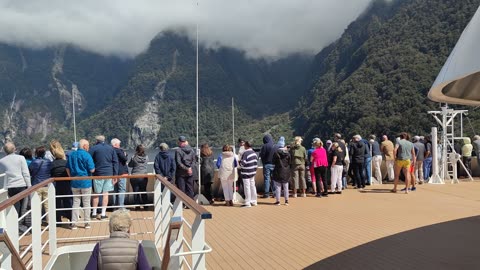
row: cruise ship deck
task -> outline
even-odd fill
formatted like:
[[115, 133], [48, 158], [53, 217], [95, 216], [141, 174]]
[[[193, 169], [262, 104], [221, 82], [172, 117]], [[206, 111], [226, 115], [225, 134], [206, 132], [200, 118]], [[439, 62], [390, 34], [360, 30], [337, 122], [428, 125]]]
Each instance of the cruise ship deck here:
[[[365, 191], [348, 188], [340, 195], [331, 195], [327, 198], [317, 198], [309, 195], [305, 198], [290, 198], [288, 206], [283, 205], [273, 206], [274, 199], [259, 199], [257, 206], [251, 208], [227, 207], [218, 202], [211, 206], [204, 206], [214, 217], [205, 223], [205, 239], [213, 251], [206, 255], [206, 268], [211, 269], [426, 269], [480, 269], [480, 261], [477, 254], [480, 237], [477, 231], [480, 226], [480, 182], [463, 181], [458, 184], [433, 185], [427, 184], [419, 185], [417, 191], [406, 194], [400, 192], [395, 194], [390, 192], [391, 184], [369, 186]], [[108, 235], [108, 223], [93, 223], [91, 229], [70, 230], [65, 228], [57, 228], [57, 237], [75, 238], [81, 236]], [[132, 234], [154, 230], [153, 220], [137, 219], [133, 226]], [[153, 211], [132, 211], [132, 218], [153, 218]], [[195, 215], [192, 210], [183, 210], [183, 217], [192, 224]], [[133, 238], [153, 240], [154, 235], [138, 235]], [[48, 258], [48, 252], [44, 251], [44, 265]], [[76, 242], [63, 243], [71, 245]]]

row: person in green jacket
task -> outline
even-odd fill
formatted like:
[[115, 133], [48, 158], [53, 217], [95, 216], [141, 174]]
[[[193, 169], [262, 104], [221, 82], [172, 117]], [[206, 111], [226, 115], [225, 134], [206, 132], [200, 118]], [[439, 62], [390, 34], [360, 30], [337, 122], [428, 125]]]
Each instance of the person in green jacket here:
[[297, 197], [297, 189], [301, 189], [302, 193], [301, 194], [302, 197], [306, 197], [306, 189], [305, 170], [305, 166], [307, 158], [307, 152], [305, 148], [301, 144], [303, 140], [300, 136], [296, 136], [294, 143], [290, 149], [291, 163], [293, 179], [293, 197]]

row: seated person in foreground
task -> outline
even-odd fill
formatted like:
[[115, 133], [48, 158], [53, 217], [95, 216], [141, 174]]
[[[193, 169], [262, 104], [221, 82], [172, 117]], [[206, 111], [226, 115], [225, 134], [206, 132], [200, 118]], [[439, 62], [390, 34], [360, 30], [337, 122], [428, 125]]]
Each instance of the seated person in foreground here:
[[103, 240], [96, 244], [87, 265], [85, 269], [91, 270], [96, 269], [107, 270], [112, 269], [127, 269], [138, 270], [151, 269], [141, 244], [136, 240], [128, 238], [132, 221], [129, 211], [125, 210], [117, 210], [111, 215], [109, 223], [110, 231], [110, 238]]

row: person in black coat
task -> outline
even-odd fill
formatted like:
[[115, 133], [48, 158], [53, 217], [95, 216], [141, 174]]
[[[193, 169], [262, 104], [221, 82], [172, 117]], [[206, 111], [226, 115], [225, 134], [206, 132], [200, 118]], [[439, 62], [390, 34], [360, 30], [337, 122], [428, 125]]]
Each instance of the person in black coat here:
[[200, 155], [201, 159], [200, 169], [201, 173], [201, 182], [204, 187], [204, 195], [211, 205], [214, 203], [213, 198], [212, 188], [211, 187], [214, 181], [214, 168], [215, 166], [213, 153], [211, 149], [208, 144], [202, 144], [201, 147], [201, 151]]
[[[159, 147], [160, 151], [156, 156], [154, 162], [154, 173], [166, 178], [170, 183], [174, 184], [174, 179], [176, 168], [176, 164], [173, 156], [169, 152], [169, 146], [165, 143], [161, 143]], [[175, 196], [171, 193], [171, 202], [174, 202]], [[160, 189], [163, 191], [165, 186], [163, 184]]]
[[167, 178], [168, 181], [173, 184], [175, 174], [176, 166], [174, 158], [169, 152], [169, 148], [167, 144], [165, 143], [161, 143], [159, 147], [160, 148], [160, 152], [156, 155], [154, 162], [154, 168], [155, 174], [158, 174], [163, 177]]
[[280, 196], [282, 188], [284, 189], [285, 205], [288, 205], [288, 201], [289, 191], [288, 185], [291, 177], [291, 157], [289, 152], [285, 145], [284, 137], [280, 137], [278, 144], [277, 142], [278, 149], [273, 155], [273, 162], [274, 168], [272, 176], [275, 186], [275, 191], [276, 201], [273, 205], [280, 205]]
[[[66, 166], [67, 162], [65, 153], [59, 141], [53, 139], [50, 143], [50, 150], [55, 159], [52, 162], [50, 171], [51, 177], [68, 177]], [[71, 185], [70, 181], [56, 181], [55, 184], [55, 190], [56, 196], [65, 195], [72, 195]], [[73, 197], [64, 197], [58, 198], [57, 196], [56, 201], [56, 208], [72, 208], [73, 201]], [[62, 217], [67, 218], [70, 222], [72, 219], [72, 210], [62, 210], [56, 212], [56, 222], [62, 222]]]

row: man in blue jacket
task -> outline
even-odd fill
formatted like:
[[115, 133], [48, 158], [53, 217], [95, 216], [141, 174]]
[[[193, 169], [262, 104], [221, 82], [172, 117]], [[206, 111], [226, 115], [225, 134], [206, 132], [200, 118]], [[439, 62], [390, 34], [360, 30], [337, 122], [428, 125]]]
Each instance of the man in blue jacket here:
[[263, 198], [269, 198], [270, 192], [270, 185], [272, 188], [272, 194], [276, 193], [275, 192], [275, 186], [271, 184], [271, 175], [275, 167], [273, 163], [273, 156], [277, 149], [274, 144], [271, 135], [266, 134], [263, 138], [263, 145], [260, 151], [259, 155], [261, 159], [263, 165], [264, 185], [264, 193]]
[[[96, 145], [91, 148], [89, 152], [93, 159], [95, 166], [94, 176], [113, 176], [118, 174], [118, 157], [113, 147], [105, 143], [105, 138], [102, 134], [96, 137]], [[106, 208], [108, 204], [108, 192], [114, 191], [114, 184], [111, 178], [99, 180], [93, 180], [93, 187], [94, 195], [92, 199], [92, 208], [93, 206], [92, 216], [96, 216], [97, 219], [103, 219], [107, 218], [106, 213]], [[97, 215], [97, 209], [99, 202], [99, 194], [103, 195], [102, 204], [102, 213]]]
[[[45, 146], [40, 146], [35, 149], [35, 155], [36, 157], [29, 166], [30, 173], [32, 186], [40, 183], [50, 178], [51, 176], [51, 166], [52, 162], [46, 158], [46, 150]], [[40, 198], [40, 202], [48, 198], [48, 188], [49, 187], [45, 186], [38, 189], [37, 193]], [[47, 214], [48, 212], [48, 199], [43, 204], [44, 209]]]
[[[85, 195], [81, 197], [73, 197], [73, 203], [72, 220], [71, 229], [73, 230], [77, 229], [76, 221], [78, 221], [79, 215], [80, 201], [82, 201], [84, 209], [83, 210], [83, 215], [85, 222], [84, 229], [90, 229], [90, 204], [92, 189], [92, 180], [87, 179], [85, 180], [71, 180], [71, 186], [73, 195]], [[67, 160], [67, 172], [70, 177], [81, 176], [90, 176], [95, 170], [95, 166], [92, 157], [88, 152], [89, 148], [89, 142], [82, 138], [79, 142], [79, 147], [77, 151], [72, 151]]]
[[155, 173], [160, 175], [168, 179], [169, 182], [173, 184], [173, 180], [175, 175], [176, 168], [176, 164], [174, 159], [172, 155], [168, 152], [169, 148], [167, 144], [165, 143], [161, 143], [159, 147], [160, 148], [160, 152], [156, 155], [154, 163], [154, 167]]

